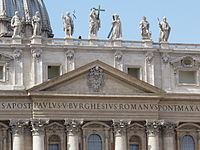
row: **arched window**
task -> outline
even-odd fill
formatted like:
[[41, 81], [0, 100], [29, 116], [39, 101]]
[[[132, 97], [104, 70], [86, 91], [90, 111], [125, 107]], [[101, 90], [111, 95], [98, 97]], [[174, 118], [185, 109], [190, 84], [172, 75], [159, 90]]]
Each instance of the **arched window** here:
[[48, 150], [60, 150], [60, 145], [61, 141], [59, 136], [57, 135], [53, 135], [49, 137], [49, 141]]
[[102, 140], [100, 136], [96, 134], [91, 134], [88, 139], [88, 150], [102, 150]]
[[137, 136], [132, 136], [129, 141], [129, 150], [140, 150], [141, 145], [141, 141], [139, 137]]
[[182, 138], [181, 146], [181, 150], [195, 150], [195, 143], [193, 137], [189, 135], [187, 135]]

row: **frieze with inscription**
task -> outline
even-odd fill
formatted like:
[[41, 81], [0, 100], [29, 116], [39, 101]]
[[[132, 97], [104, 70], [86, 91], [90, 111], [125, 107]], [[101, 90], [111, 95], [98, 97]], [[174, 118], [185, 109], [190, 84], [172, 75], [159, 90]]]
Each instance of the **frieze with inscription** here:
[[200, 105], [180, 104], [155, 104], [135, 103], [107, 103], [79, 102], [36, 102], [32, 103], [24, 102], [0, 102], [0, 111], [25, 110], [23, 111], [34, 110], [40, 110], [40, 109], [44, 111], [47, 110], [74, 110], [81, 111], [79, 110], [88, 111], [97, 111], [95, 110], [102, 111], [139, 111], [144, 112], [142, 111], [161, 112], [200, 112]]

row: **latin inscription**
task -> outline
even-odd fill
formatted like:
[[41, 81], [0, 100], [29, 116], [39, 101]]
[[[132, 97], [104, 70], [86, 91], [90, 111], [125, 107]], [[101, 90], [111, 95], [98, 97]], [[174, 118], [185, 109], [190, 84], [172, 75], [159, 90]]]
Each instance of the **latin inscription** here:
[[190, 105], [170, 104], [141, 104], [120, 103], [89, 103], [69, 102], [44, 102], [24, 103], [4, 102], [0, 102], [0, 111], [4, 111], [21, 110], [67, 110], [78, 110], [76, 111], [84, 110], [93, 111], [91, 110], [97, 111], [95, 110], [102, 111], [143, 111], [172, 112], [200, 112], [200, 105]]

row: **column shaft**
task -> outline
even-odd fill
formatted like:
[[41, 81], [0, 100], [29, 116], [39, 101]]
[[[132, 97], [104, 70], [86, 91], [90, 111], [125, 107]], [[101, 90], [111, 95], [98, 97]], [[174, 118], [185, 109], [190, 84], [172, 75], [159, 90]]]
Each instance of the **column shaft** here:
[[44, 135], [33, 135], [33, 150], [44, 150]]
[[24, 150], [24, 136], [19, 134], [17, 135], [13, 135], [13, 150]]
[[68, 144], [68, 150], [78, 150], [79, 148], [78, 135], [74, 135], [73, 133], [68, 133], [68, 141], [67, 146]]

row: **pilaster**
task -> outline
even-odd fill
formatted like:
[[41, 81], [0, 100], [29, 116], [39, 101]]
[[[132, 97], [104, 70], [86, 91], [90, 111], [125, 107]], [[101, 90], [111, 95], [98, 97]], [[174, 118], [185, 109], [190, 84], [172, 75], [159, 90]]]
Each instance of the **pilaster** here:
[[164, 149], [165, 150], [175, 150], [176, 148], [176, 144], [175, 133], [175, 129], [178, 124], [178, 122], [172, 121], [165, 121], [163, 125], [163, 134], [164, 144], [163, 142], [164, 146], [163, 145]]
[[114, 55], [114, 66], [115, 68], [120, 70], [123, 71], [123, 53], [120, 51], [116, 51]]
[[31, 50], [32, 56], [32, 77], [33, 85], [35, 85], [39, 84], [43, 82], [43, 69], [42, 54], [42, 49], [38, 48], [34, 49]]
[[75, 54], [73, 50], [67, 50], [66, 53], [66, 72], [69, 72], [75, 69], [75, 63], [74, 58], [75, 60], [74, 56]]
[[23, 51], [19, 49], [15, 49], [17, 50], [14, 50], [13, 54], [14, 58], [14, 66], [15, 64], [14, 69], [14, 85], [19, 88], [23, 86], [23, 59], [22, 61], [23, 55]]
[[146, 60], [145, 65], [145, 76], [146, 78], [145, 77], [146, 82], [151, 83], [149, 84], [154, 85], [155, 84], [154, 73], [154, 53], [152, 52], [148, 52], [146, 53], [146, 57], [145, 62]]

